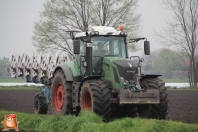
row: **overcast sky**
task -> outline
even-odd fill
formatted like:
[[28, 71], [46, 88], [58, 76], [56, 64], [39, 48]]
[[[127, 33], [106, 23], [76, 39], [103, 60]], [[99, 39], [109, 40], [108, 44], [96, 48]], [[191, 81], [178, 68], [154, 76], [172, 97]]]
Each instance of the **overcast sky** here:
[[[30, 55], [32, 55], [36, 50], [36, 49], [32, 44], [33, 27], [35, 22], [39, 21], [40, 15], [39, 17], [39, 12], [43, 11], [43, 4], [46, 0], [0, 0], [0, 58], [5, 57], [10, 57], [11, 52], [23, 54], [24, 52]], [[170, 15], [167, 10], [166, 11], [161, 3], [161, 0], [139, 0], [138, 4], [139, 6], [138, 10], [142, 15], [142, 23], [141, 21], [142, 29], [142, 36], [147, 38], [150, 41], [151, 45], [151, 50], [157, 49], [161, 48], [160, 44], [156, 42], [156, 37], [153, 31], [153, 29], [158, 30], [165, 26], [165, 21]]]

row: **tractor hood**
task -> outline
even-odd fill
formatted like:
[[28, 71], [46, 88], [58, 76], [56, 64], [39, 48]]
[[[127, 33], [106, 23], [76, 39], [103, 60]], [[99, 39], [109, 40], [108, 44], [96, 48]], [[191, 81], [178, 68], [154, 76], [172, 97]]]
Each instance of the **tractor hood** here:
[[113, 62], [116, 66], [119, 73], [120, 77], [122, 77], [126, 80], [130, 82], [134, 80], [134, 75], [137, 74], [138, 74], [138, 65], [131, 60], [114, 60]]
[[103, 59], [104, 65], [103, 70], [105, 70], [105, 78], [110, 81], [112, 81], [116, 83], [114, 87], [117, 88], [123, 87], [123, 85], [127, 85], [132, 82], [135, 81], [135, 74], [138, 74], [138, 66], [137, 62], [135, 62], [129, 59], [118, 57], [106, 57]]

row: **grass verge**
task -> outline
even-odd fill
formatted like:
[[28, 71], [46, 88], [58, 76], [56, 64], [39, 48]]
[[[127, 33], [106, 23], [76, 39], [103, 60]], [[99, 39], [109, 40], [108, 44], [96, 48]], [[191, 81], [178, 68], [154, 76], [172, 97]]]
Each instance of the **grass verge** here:
[[3, 121], [4, 117], [4, 115], [7, 115], [12, 113], [17, 114], [17, 119], [19, 122], [19, 129], [23, 129], [27, 131], [33, 130], [37, 131], [58, 132], [72, 131], [73, 132], [113, 132], [129, 132], [127, 131], [134, 132], [187, 132], [198, 131], [198, 124], [187, 124], [179, 122], [170, 121], [162, 120], [147, 119], [137, 118], [129, 118], [117, 119], [107, 123], [103, 122], [101, 117], [89, 111], [81, 112], [78, 117], [70, 115], [66, 116], [54, 115], [38, 115], [22, 113], [17, 112], [5, 111], [0, 111], [0, 121]]
[[0, 90], [37, 90], [41, 89], [41, 86], [29, 86], [25, 85], [23, 86], [0, 86]]
[[17, 83], [25, 83], [26, 82], [24, 78], [23, 80], [20, 76], [19, 78], [0, 78], [0, 83], [9, 83], [7, 82], [12, 83], [10, 82]]

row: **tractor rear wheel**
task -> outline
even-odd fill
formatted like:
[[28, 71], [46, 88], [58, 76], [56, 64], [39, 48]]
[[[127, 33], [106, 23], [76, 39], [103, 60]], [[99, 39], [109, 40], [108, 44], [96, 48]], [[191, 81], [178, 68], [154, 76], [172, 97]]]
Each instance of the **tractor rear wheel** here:
[[88, 110], [93, 111], [93, 112], [102, 116], [103, 116], [104, 120], [108, 120], [110, 118], [111, 106], [110, 97], [111, 99], [110, 93], [110, 89], [108, 85], [105, 80], [99, 79], [97, 80], [93, 80], [85, 81], [81, 87], [80, 98], [80, 104], [81, 110]]
[[67, 82], [66, 79], [65, 75], [63, 71], [59, 69], [55, 72], [52, 84], [52, 98], [51, 102], [52, 112], [54, 114], [60, 114], [62, 115], [71, 114], [73, 113], [72, 104], [72, 88], [71, 83]]
[[35, 114], [47, 114], [48, 110], [48, 103], [47, 105], [45, 97], [41, 94], [37, 94], [34, 99], [34, 105], [33, 109]]
[[150, 78], [148, 79], [142, 80], [141, 83], [142, 86], [147, 89], [159, 89], [160, 93], [160, 104], [141, 105], [138, 108], [138, 110], [140, 117], [149, 118], [162, 119], [166, 119], [166, 115], [168, 114], [167, 109], [168, 111], [168, 98], [167, 87], [166, 89], [165, 84], [161, 79], [157, 78]]

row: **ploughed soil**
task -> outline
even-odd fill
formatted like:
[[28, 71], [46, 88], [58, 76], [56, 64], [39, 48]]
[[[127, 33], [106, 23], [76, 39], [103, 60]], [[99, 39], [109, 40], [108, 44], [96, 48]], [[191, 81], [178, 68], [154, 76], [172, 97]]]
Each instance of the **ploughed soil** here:
[[[169, 96], [168, 95], [169, 101], [169, 107], [168, 111], [167, 120], [177, 121], [187, 123], [198, 123], [198, 90], [168, 90]], [[0, 90], [0, 110], [4, 110], [22, 112], [29, 113], [33, 113], [33, 102], [35, 94], [39, 92], [38, 90]]]

